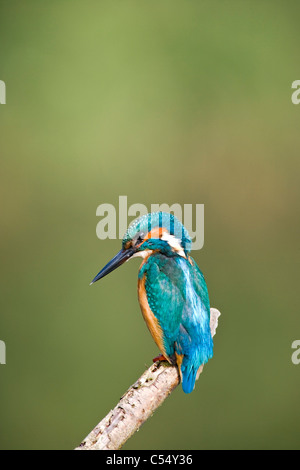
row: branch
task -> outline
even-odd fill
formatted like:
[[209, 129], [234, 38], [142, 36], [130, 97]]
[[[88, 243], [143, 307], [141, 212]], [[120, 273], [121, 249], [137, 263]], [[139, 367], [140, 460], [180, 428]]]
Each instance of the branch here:
[[[177, 367], [171, 365], [165, 361], [158, 361], [146, 370], [143, 374], [127, 391], [120, 400], [116, 407], [99, 423], [75, 450], [116, 450], [121, 448], [125, 443], [155, 411], [178, 385], [180, 381], [180, 379]], [[215, 335], [220, 313], [217, 309], [212, 308], [210, 324], [212, 336]]]

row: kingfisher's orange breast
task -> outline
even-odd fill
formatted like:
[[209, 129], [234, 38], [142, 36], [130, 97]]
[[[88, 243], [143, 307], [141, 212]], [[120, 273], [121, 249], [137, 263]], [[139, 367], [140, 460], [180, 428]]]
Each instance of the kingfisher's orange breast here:
[[144, 319], [151, 334], [153, 338], [159, 349], [165, 358], [169, 360], [168, 356], [166, 354], [163, 342], [163, 333], [161, 328], [157, 319], [151, 310], [149, 306], [145, 285], [145, 275], [142, 279], [138, 278], [138, 297], [141, 309]]

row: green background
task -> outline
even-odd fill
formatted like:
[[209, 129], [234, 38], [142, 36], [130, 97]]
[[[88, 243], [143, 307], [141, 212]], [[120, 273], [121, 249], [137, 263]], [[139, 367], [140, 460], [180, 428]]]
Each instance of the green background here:
[[158, 352], [141, 316], [136, 291], [139, 260], [133, 260], [91, 288], [88, 284], [101, 267], [120, 249], [120, 240], [99, 240], [96, 236], [96, 207], [105, 202], [118, 206], [118, 195], [128, 196], [128, 204], [143, 203], [150, 209], [152, 203], [205, 204], [205, 245], [193, 255], [206, 277], [212, 305], [223, 312], [215, 340], [215, 356], [205, 368], [194, 392], [187, 397], [179, 386], [158, 411], [123, 447], [130, 449], [299, 448], [300, 416], [300, 366], [291, 364], [292, 342], [300, 337], [299, 304], [296, 299], [299, 289], [299, 133], [300, 107], [291, 103], [291, 83], [300, 78], [299, 53], [299, 1], [165, 1], [0, 1], [0, 77], [7, 85], [7, 104], [0, 106], [1, 301], [0, 338], [6, 342], [8, 364], [0, 366], [0, 446], [4, 449], [74, 448], [115, 404], [130, 385], [140, 376]]

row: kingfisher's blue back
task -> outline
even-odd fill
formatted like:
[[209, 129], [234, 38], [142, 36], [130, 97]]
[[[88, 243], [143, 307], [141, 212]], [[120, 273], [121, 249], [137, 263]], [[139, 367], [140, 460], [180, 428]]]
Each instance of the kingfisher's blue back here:
[[179, 255], [170, 257], [158, 252], [148, 257], [141, 267], [139, 274], [140, 283], [145, 277], [144, 283], [149, 306], [158, 322], [161, 330], [164, 356], [172, 362], [176, 361], [179, 367], [184, 392], [189, 393], [194, 389], [196, 377], [200, 366], [206, 363], [213, 356], [213, 342], [210, 329], [210, 308], [207, 287], [203, 275], [194, 261], [191, 257], [185, 258]]
[[213, 342], [210, 327], [210, 308], [208, 292], [205, 280], [195, 261], [189, 255], [192, 242], [186, 229], [174, 215], [163, 212], [158, 212], [145, 215], [135, 220], [128, 228], [123, 238], [121, 251], [99, 272], [92, 282], [98, 281], [133, 256], [140, 256], [144, 259], [139, 271], [138, 282], [138, 293], [141, 309], [147, 325], [164, 358], [173, 364], [177, 364], [181, 378], [184, 392], [189, 393], [194, 389], [196, 379], [202, 365], [206, 363], [213, 355]]

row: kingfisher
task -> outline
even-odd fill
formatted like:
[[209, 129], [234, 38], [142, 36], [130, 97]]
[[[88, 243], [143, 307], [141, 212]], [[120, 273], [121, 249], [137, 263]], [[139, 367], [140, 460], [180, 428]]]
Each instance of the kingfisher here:
[[205, 278], [194, 260], [190, 255], [192, 242], [188, 232], [181, 222], [172, 214], [164, 212], [153, 212], [138, 218], [130, 224], [122, 240], [122, 247], [118, 254], [102, 268], [90, 284], [95, 283], [130, 259], [136, 257], [143, 257], [138, 276], [138, 299], [144, 319], [153, 338], [161, 353], [155, 360], [166, 360], [173, 365], [177, 365], [179, 372], [183, 391], [190, 394], [194, 389], [196, 380], [202, 370], [203, 365], [213, 356], [213, 341], [210, 326], [210, 302]]

